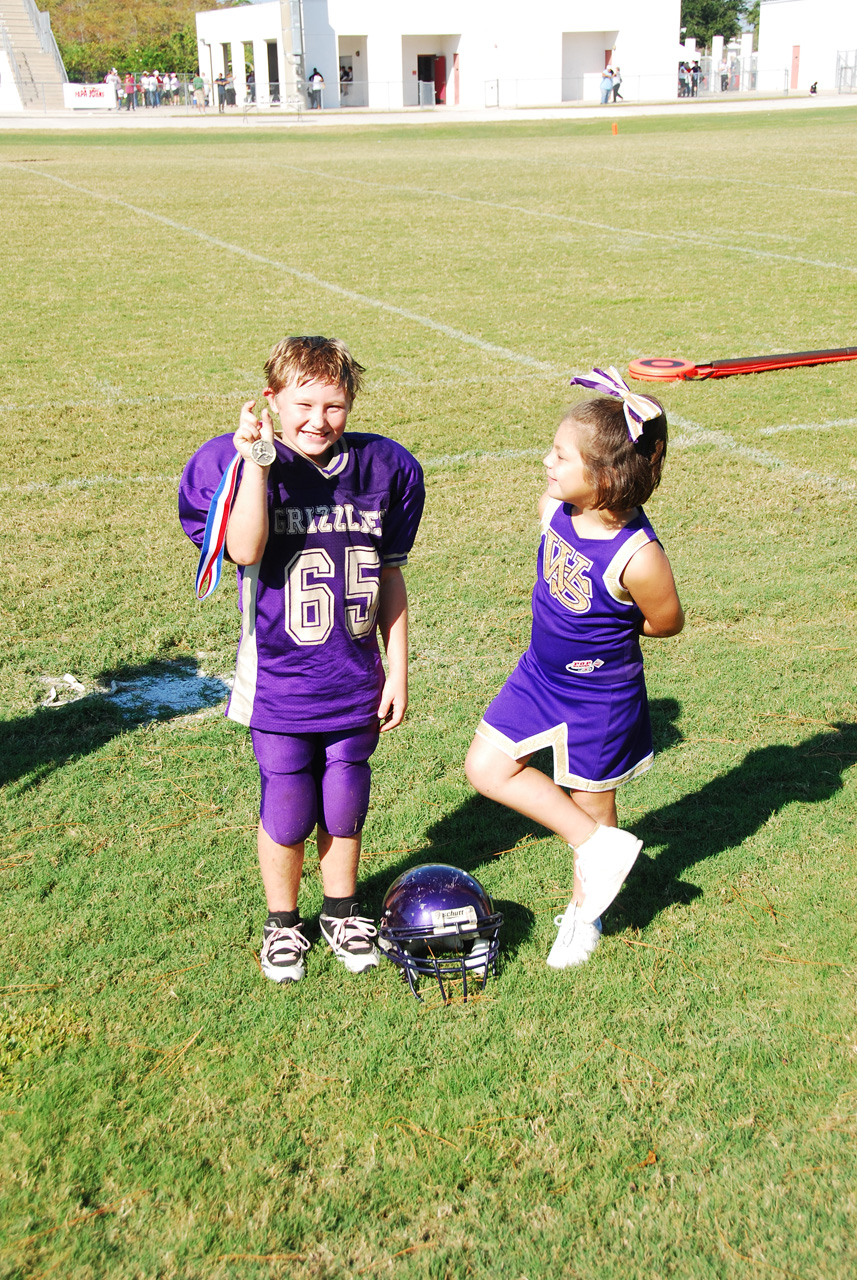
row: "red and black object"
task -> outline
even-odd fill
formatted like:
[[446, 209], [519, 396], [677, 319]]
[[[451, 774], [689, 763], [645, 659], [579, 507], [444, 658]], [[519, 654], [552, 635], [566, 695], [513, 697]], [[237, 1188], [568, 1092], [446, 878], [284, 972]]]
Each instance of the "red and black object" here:
[[845, 348], [786, 353], [694, 363], [684, 360], [669, 358], [643, 358], [629, 363], [629, 376], [635, 380], [658, 381], [699, 380], [803, 366], [817, 365], [857, 359], [857, 346]]

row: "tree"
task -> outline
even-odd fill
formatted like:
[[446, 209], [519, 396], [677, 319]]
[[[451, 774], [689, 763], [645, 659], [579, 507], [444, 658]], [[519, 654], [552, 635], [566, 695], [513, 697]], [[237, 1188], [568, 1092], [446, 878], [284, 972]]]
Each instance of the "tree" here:
[[136, 0], [122, 5], [113, 0], [39, 0], [40, 6], [49, 11], [53, 31], [70, 79], [81, 81], [100, 81], [114, 65], [120, 72], [154, 69], [189, 74], [197, 69], [195, 14], [200, 8], [199, 0]]
[[750, 7], [749, 0], [682, 0], [681, 9], [681, 24], [686, 30], [686, 36], [695, 38], [700, 47], [710, 47], [712, 38], [721, 34], [726, 42], [738, 36], [741, 30], [741, 19]]

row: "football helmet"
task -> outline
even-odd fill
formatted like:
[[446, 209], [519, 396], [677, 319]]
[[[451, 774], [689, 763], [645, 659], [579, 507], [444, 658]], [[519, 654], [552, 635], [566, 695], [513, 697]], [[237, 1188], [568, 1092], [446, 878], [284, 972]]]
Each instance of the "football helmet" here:
[[385, 895], [378, 933], [379, 945], [386, 956], [399, 967], [413, 994], [420, 1000], [419, 983], [422, 976], [436, 978], [445, 1004], [452, 998], [451, 982], [461, 979], [463, 1000], [476, 989], [483, 990], [490, 972], [496, 976], [502, 915], [495, 911], [491, 899], [479, 881], [459, 868], [444, 864], [432, 863], [418, 866], [405, 872], [394, 881]]

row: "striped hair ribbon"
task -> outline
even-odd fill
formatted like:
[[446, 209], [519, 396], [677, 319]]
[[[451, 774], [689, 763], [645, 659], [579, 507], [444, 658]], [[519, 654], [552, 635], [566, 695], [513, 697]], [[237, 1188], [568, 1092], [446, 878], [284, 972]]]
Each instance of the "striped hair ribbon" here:
[[630, 441], [636, 442], [642, 434], [645, 422], [660, 416], [663, 411], [652, 399], [632, 392], [615, 367], [610, 366], [607, 371], [595, 368], [589, 375], [571, 377], [569, 385], [579, 385], [587, 389], [600, 391], [614, 398], [622, 399], [624, 403], [624, 412]]
[[199, 601], [203, 601], [214, 592], [220, 581], [228, 520], [237, 489], [237, 474], [242, 458], [237, 452], [223, 476], [212, 499], [207, 518], [201, 552], [196, 575], [196, 596]]

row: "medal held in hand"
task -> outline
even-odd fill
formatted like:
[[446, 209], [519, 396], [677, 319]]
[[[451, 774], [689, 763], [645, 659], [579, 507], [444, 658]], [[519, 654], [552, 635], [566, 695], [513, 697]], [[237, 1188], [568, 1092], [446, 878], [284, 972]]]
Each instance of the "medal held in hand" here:
[[276, 451], [273, 443], [260, 438], [254, 442], [251, 448], [251, 457], [254, 462], [261, 466], [268, 466], [272, 464], [276, 457]]

